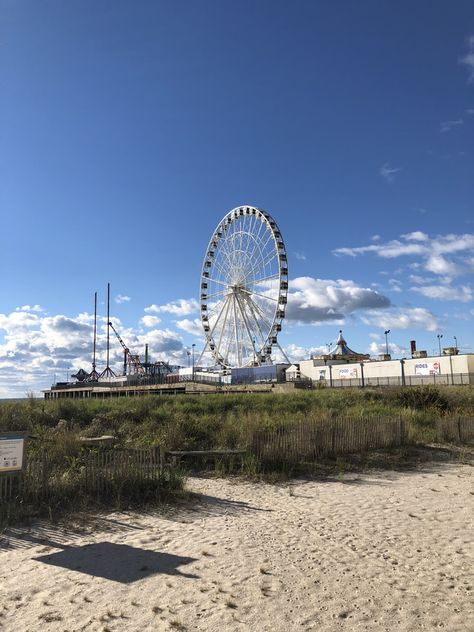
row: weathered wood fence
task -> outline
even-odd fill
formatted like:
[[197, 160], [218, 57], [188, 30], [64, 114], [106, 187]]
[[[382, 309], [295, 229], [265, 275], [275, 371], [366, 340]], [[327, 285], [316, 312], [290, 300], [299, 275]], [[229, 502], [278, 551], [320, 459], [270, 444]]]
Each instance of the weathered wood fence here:
[[369, 419], [339, 418], [339, 419], [320, 421], [304, 421], [268, 431], [257, 431], [253, 434], [250, 449], [257, 457], [265, 461], [297, 461], [303, 459], [308, 460], [354, 452], [360, 452], [372, 449], [393, 447], [402, 445], [405, 440], [405, 425], [402, 419], [373, 418]]
[[[400, 418], [373, 417], [364, 419], [345, 417], [332, 420], [318, 421], [304, 421], [271, 430], [259, 430], [254, 432], [250, 441], [249, 450], [260, 459], [264, 461], [279, 461], [294, 462], [300, 460], [315, 460], [319, 458], [386, 448], [402, 446], [410, 441], [404, 420]], [[439, 418], [436, 425], [435, 440], [439, 442], [470, 443], [474, 441], [474, 417], [469, 417]]]
[[117, 489], [121, 485], [134, 484], [159, 481], [163, 473], [164, 461], [159, 448], [142, 449], [85, 451], [78, 456], [65, 458], [60, 462], [51, 457], [47, 450], [38, 455], [33, 455], [28, 458], [25, 471], [17, 475], [0, 476], [0, 501], [21, 496], [26, 497], [47, 498], [54, 488], [56, 494], [59, 487], [66, 488], [70, 485], [80, 492], [102, 496], [113, 488]]
[[474, 442], [474, 417], [457, 416], [452, 418], [438, 418], [436, 425], [436, 431], [437, 441], [442, 442], [465, 443]]

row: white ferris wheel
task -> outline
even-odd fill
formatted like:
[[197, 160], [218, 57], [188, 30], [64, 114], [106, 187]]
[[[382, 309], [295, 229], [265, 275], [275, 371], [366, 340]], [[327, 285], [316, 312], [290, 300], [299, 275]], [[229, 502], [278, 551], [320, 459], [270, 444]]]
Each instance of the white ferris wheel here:
[[200, 291], [201, 307], [201, 318], [206, 341], [201, 357], [207, 352], [211, 353], [215, 363], [225, 368], [262, 365], [272, 363], [272, 348], [277, 346], [288, 361], [277, 340], [285, 313], [288, 288], [288, 267], [285, 246], [277, 224], [269, 214], [257, 208], [249, 206], [240, 206], [227, 213], [219, 223], [210, 240], [202, 266]]

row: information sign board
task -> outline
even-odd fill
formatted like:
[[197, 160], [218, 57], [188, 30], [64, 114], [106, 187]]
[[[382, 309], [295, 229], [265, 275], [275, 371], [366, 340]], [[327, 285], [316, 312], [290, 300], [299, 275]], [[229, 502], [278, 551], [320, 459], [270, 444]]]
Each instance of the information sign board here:
[[17, 433], [0, 433], [0, 473], [20, 471], [23, 469], [24, 457], [25, 435]]

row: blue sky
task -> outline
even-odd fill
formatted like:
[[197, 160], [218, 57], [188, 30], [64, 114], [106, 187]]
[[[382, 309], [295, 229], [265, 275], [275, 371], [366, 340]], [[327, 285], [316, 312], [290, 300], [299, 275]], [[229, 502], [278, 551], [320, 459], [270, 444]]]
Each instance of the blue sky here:
[[[404, 356], [412, 338], [431, 353], [441, 332], [446, 345], [454, 344], [453, 335], [465, 353], [473, 350], [474, 192], [474, 6], [471, 1], [368, 2], [188, 1], [44, 1], [0, 0], [0, 209], [1, 213], [0, 398], [43, 388], [73, 368], [89, 368], [91, 313], [95, 289], [103, 315], [106, 283], [112, 283], [114, 313], [121, 335], [135, 352], [149, 342], [154, 357], [185, 363], [187, 346], [200, 343], [195, 300], [203, 254], [215, 225], [233, 207], [248, 203], [269, 211], [279, 224], [289, 253], [290, 296], [281, 342], [293, 360], [305, 357], [334, 339], [341, 327], [353, 349], [374, 353], [384, 349], [383, 329], [389, 328], [393, 355]], [[121, 362], [118, 347], [113, 361]]]

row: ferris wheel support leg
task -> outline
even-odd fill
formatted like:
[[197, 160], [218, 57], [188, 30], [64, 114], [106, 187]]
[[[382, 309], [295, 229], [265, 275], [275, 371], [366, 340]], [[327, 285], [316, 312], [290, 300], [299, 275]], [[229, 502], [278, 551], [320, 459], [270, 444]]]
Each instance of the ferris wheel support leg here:
[[278, 342], [276, 343], [278, 347], [283, 355], [288, 364], [291, 364], [291, 362], [283, 349], [279, 343]]
[[[198, 358], [197, 365], [198, 366], [200, 366], [202, 359], [206, 351], [208, 346], [208, 342], [207, 341], [201, 353]], [[188, 367], [189, 365], [189, 359], [188, 361]]]
[[[253, 336], [251, 330], [248, 319], [237, 295], [236, 296], [236, 300], [242, 316], [247, 334], [253, 350], [254, 354], [254, 360], [259, 366], [261, 363], [258, 357], [257, 350], [255, 346], [255, 341]], [[241, 300], [245, 300], [243, 296]]]

